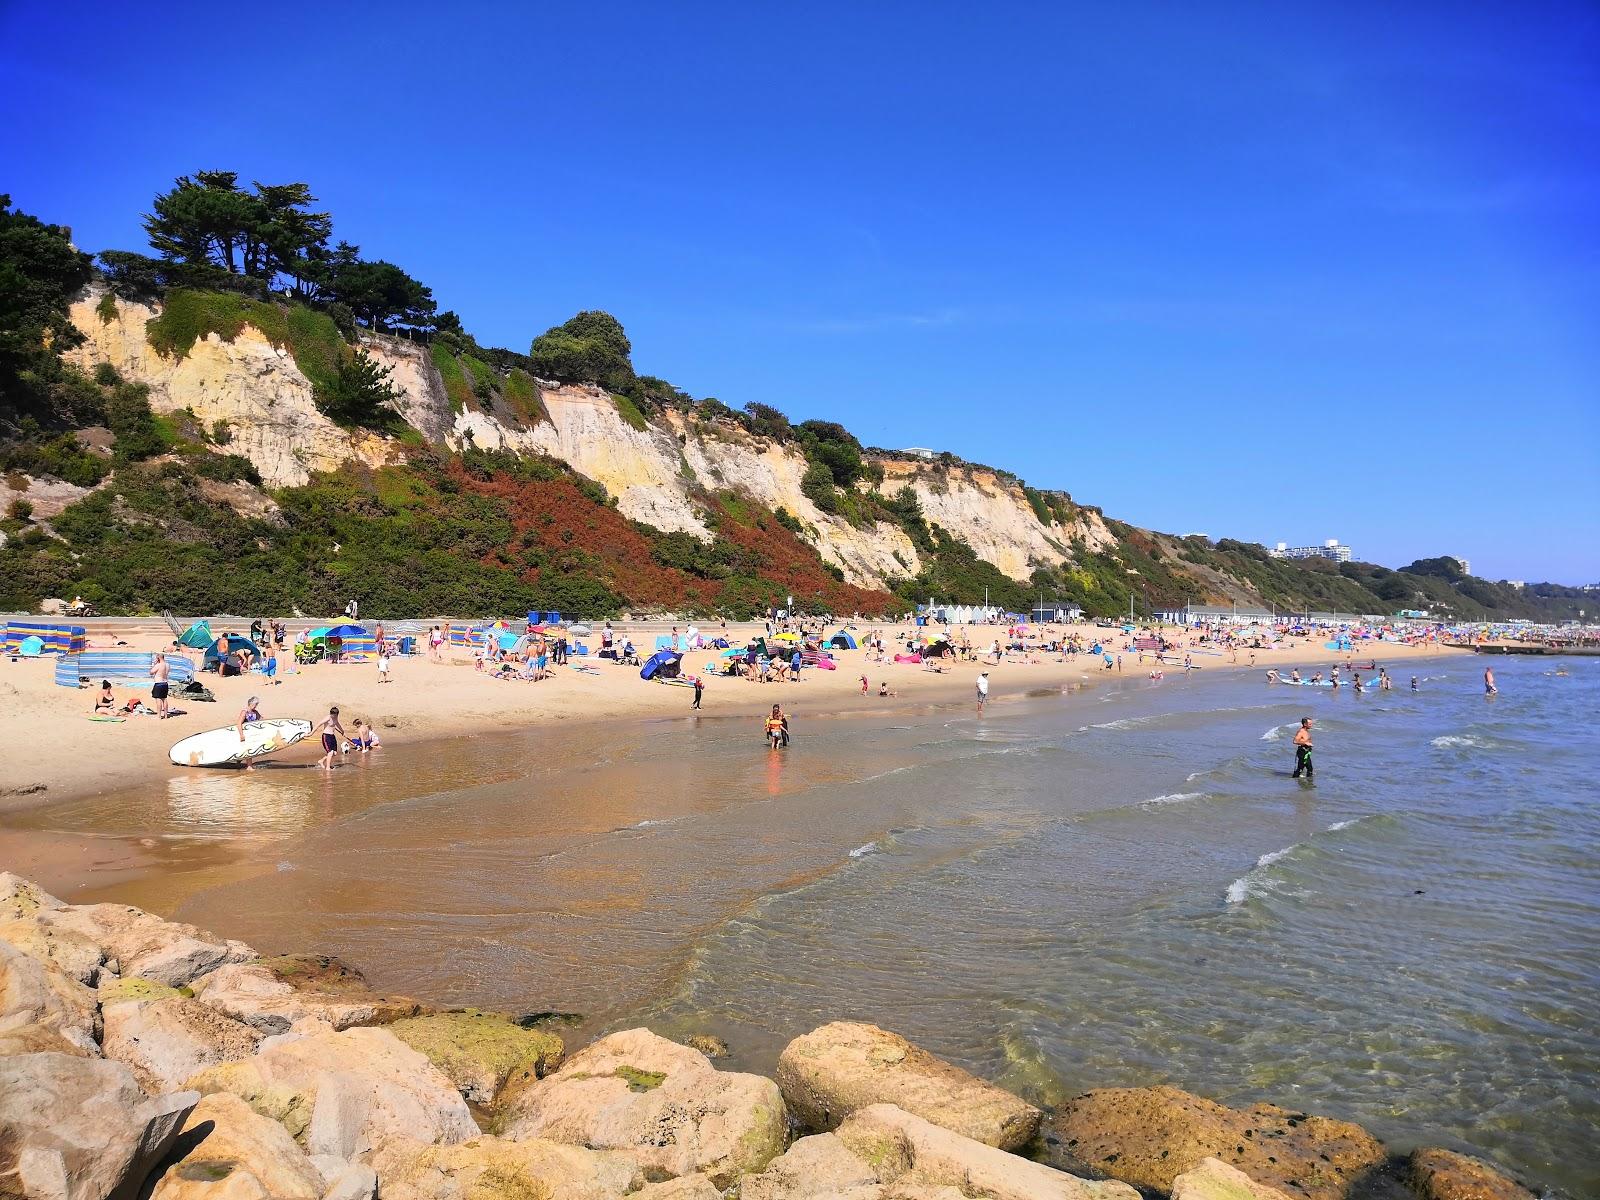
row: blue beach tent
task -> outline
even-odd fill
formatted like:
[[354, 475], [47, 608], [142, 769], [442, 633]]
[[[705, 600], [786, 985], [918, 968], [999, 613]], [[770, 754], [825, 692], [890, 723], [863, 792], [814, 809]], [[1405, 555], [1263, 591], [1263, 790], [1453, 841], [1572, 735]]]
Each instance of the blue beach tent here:
[[655, 653], [641, 666], [640, 675], [642, 679], [649, 680], [659, 676], [663, 678], [674, 678], [680, 673], [680, 654], [668, 650]]
[[857, 649], [857, 644], [854, 638], [848, 633], [840, 631], [829, 640], [829, 644], [835, 648], [846, 649]]

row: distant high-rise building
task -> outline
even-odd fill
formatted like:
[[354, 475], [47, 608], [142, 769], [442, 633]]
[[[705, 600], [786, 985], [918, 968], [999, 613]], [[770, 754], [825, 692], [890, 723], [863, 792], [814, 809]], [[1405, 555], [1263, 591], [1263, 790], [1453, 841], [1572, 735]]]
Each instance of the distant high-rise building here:
[[1459, 564], [1463, 575], [1471, 575], [1472, 573], [1469, 560], [1463, 557], [1457, 557], [1456, 560]]
[[1293, 559], [1325, 558], [1340, 562], [1351, 562], [1352, 552], [1350, 547], [1341, 543], [1335, 538], [1329, 538], [1322, 545], [1314, 546], [1291, 547], [1281, 540], [1274, 548], [1268, 551], [1269, 555], [1276, 558]]

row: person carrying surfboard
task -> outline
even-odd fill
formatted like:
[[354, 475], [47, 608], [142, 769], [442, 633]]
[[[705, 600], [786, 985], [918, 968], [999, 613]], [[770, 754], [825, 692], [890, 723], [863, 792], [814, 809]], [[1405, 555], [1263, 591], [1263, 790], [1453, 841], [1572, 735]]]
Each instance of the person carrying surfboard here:
[[[262, 721], [259, 710], [259, 698], [251, 695], [239, 714], [236, 724], [239, 741], [243, 743], [246, 739], [244, 726]], [[253, 764], [250, 757], [245, 757], [245, 770], [253, 770]]]
[[339, 752], [341, 739], [350, 740], [350, 736], [345, 730], [339, 720], [339, 710], [337, 706], [330, 707], [329, 716], [316, 726], [316, 731], [321, 733], [322, 745], [325, 753], [317, 765], [330, 771], [333, 766], [333, 757]]

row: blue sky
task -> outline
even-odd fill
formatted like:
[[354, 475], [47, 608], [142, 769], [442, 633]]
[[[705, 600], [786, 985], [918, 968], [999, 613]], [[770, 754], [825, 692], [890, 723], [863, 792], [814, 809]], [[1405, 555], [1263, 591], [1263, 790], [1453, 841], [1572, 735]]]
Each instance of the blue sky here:
[[1489, 577], [1600, 581], [1600, 11], [1590, 4], [1448, 5], [694, 4], [275, 6], [164, 5], [158, 21], [137, 6], [0, 4], [0, 183], [23, 209], [71, 226], [83, 248], [143, 248], [138, 216], [177, 174], [222, 167], [265, 181], [308, 180], [345, 238], [412, 271], [485, 342], [525, 349], [532, 336], [584, 307], [611, 310], [628, 327], [638, 368], [737, 406], [753, 400], [844, 423], [870, 444], [946, 447], [1161, 530], [1299, 543], [1337, 535], [1375, 562], [1454, 552]]

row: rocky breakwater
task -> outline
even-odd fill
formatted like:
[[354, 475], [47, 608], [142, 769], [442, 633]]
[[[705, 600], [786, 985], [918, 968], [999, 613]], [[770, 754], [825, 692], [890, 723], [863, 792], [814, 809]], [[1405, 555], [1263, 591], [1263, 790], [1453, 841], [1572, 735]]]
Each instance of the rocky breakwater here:
[[1439, 1149], [1399, 1164], [1359, 1128], [1275, 1109], [1229, 1110], [1169, 1088], [1090, 1093], [1050, 1115], [873, 1025], [835, 1023], [798, 1038], [782, 1053], [776, 1079], [715, 1068], [703, 1052], [639, 1028], [609, 1034], [573, 1055], [536, 1020], [475, 1011], [439, 1011], [405, 997], [375, 994], [357, 972], [326, 956], [259, 957], [247, 946], [122, 905], [69, 906], [14, 875], [0, 874], [0, 1196], [63, 1200], [434, 1200], [718, 1200], [963, 1200], [1136, 1200], [1140, 1193], [1183, 1200], [1260, 1200], [1414, 1194], [1426, 1200], [1520, 1200], [1531, 1194], [1481, 1161]]

